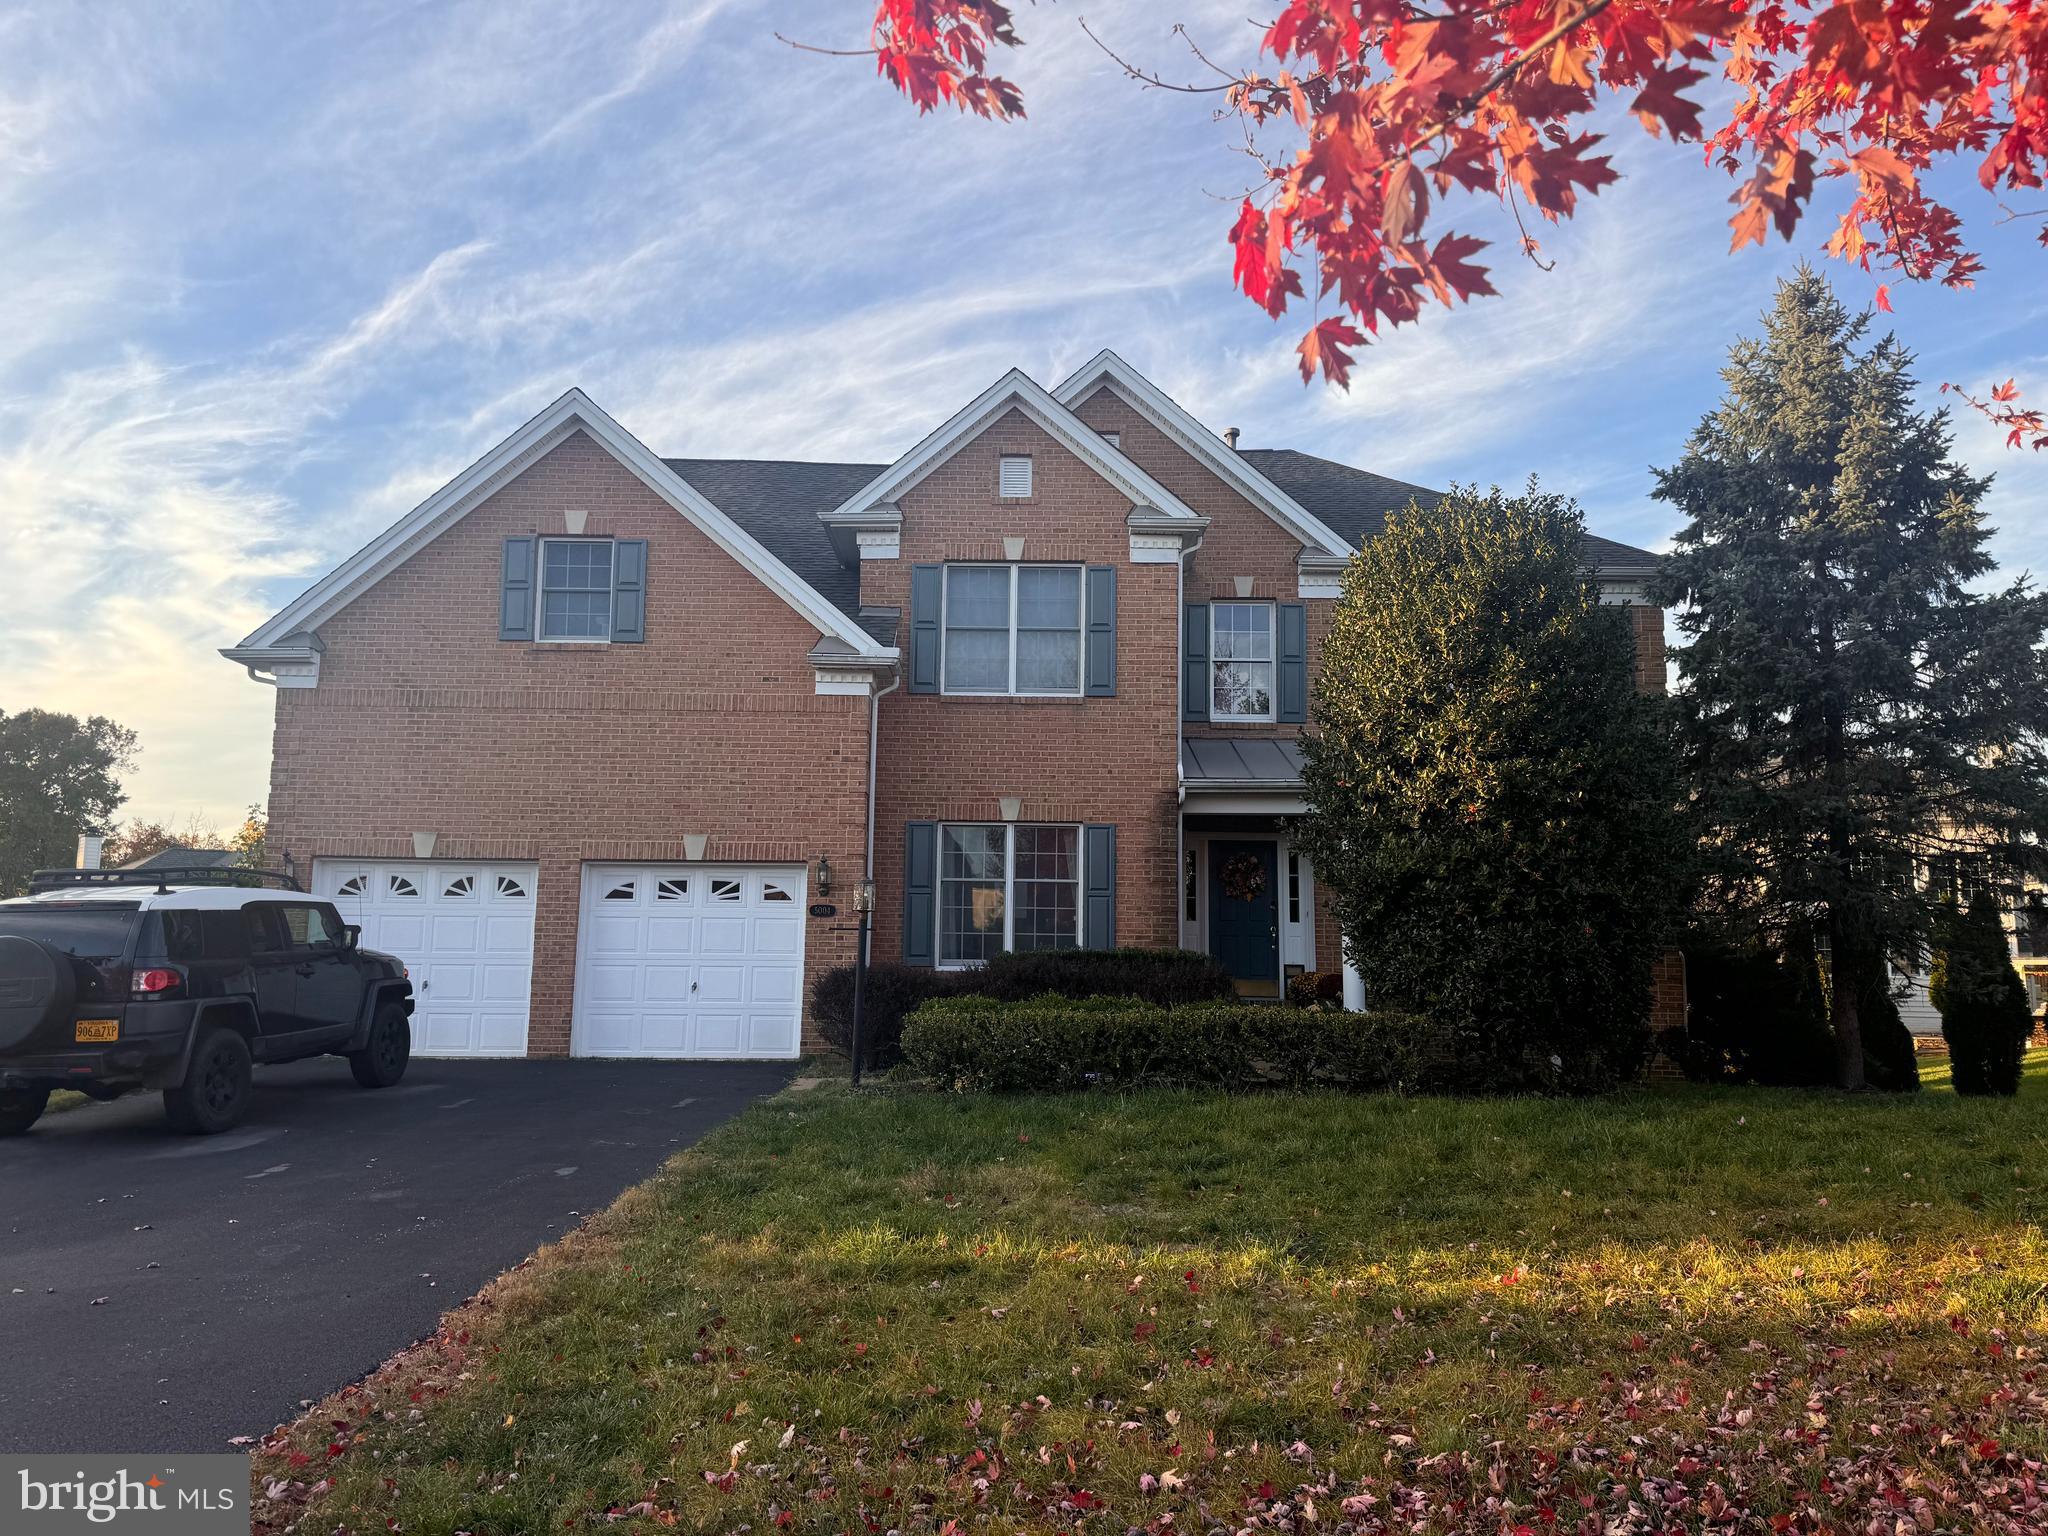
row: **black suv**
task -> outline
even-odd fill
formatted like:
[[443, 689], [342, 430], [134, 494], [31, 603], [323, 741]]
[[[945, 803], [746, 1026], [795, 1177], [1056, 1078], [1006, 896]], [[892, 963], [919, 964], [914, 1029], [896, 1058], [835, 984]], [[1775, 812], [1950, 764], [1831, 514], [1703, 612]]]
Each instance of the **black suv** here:
[[399, 1081], [408, 1064], [414, 1003], [405, 968], [396, 958], [359, 947], [359, 928], [344, 924], [331, 904], [306, 896], [289, 877], [247, 870], [159, 869], [147, 871], [40, 871], [27, 897], [0, 901], [0, 1136], [20, 1134], [37, 1122], [53, 1089], [74, 1089], [103, 1100], [136, 1090], [162, 1090], [168, 1119], [179, 1130], [202, 1134], [224, 1131], [240, 1121], [248, 1108], [252, 1066], [329, 1053], [345, 1056], [359, 1085], [383, 1088]]

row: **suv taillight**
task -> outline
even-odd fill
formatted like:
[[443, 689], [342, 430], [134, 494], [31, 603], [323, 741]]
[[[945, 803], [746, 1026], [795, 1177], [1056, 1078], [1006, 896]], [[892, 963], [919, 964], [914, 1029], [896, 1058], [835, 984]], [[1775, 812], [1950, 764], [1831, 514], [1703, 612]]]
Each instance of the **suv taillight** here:
[[131, 990], [135, 995], [151, 997], [158, 996], [171, 992], [181, 985], [183, 978], [177, 970], [162, 967], [135, 970], [132, 977]]

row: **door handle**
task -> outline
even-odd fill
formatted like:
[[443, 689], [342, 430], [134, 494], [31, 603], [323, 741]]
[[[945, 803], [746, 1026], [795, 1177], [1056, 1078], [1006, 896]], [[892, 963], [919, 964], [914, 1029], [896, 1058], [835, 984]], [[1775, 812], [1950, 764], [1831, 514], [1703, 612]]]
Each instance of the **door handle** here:
[[299, 977], [309, 978], [315, 975], [315, 967], [308, 962], [295, 966], [295, 972]]

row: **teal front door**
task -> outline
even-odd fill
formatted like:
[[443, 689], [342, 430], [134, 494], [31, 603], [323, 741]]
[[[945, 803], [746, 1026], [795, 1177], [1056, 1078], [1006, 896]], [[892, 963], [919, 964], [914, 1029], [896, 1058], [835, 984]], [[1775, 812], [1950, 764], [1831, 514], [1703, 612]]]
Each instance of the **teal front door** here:
[[1212, 840], [1209, 844], [1209, 947], [1245, 996], [1279, 996], [1280, 987], [1277, 873], [1277, 844], [1272, 841], [1240, 841]]

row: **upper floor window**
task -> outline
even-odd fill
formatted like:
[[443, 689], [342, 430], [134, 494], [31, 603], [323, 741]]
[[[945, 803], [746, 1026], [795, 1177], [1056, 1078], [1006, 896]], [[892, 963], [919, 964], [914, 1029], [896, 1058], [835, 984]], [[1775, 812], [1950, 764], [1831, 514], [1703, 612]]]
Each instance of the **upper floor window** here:
[[997, 824], [979, 825], [948, 824], [939, 828], [938, 960], [943, 965], [977, 964], [1002, 951], [1075, 948], [1080, 944], [1081, 905], [1080, 828], [1073, 826]]
[[1275, 720], [1274, 606], [1270, 603], [1218, 602], [1211, 604], [1211, 720], [1267, 722]]
[[610, 539], [546, 539], [541, 542], [540, 640], [602, 641], [611, 639], [614, 547]]
[[999, 496], [1004, 499], [1028, 499], [1033, 494], [1033, 464], [1030, 456], [1006, 456], [1001, 457], [999, 464], [998, 488]]
[[944, 571], [942, 687], [946, 693], [1079, 695], [1082, 690], [1082, 570], [1075, 566], [951, 565]]

